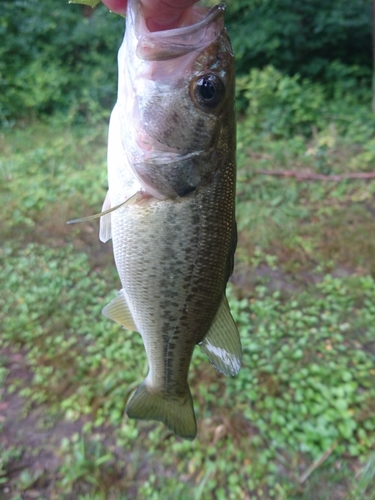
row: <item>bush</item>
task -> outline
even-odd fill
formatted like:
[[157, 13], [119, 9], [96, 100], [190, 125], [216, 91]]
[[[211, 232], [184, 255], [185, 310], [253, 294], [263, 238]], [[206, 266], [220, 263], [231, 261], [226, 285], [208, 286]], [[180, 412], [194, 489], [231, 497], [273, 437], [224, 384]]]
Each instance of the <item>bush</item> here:
[[[322, 130], [328, 128], [333, 122], [340, 133], [349, 136], [357, 142], [366, 142], [375, 132], [375, 120], [370, 108], [371, 89], [356, 86], [354, 78], [332, 83], [330, 87], [301, 77], [298, 73], [292, 76], [286, 75], [271, 66], [267, 66], [263, 70], [252, 69], [248, 75], [237, 79], [237, 98], [240, 110], [246, 114], [246, 125], [249, 132], [255, 134], [267, 133], [277, 138], [299, 134], [307, 137], [311, 135], [313, 129]], [[360, 104], [367, 101], [365, 106]]]
[[0, 13], [0, 123], [6, 124], [16, 117], [26, 117], [49, 114], [58, 111], [75, 115], [91, 116], [103, 106], [110, 108], [115, 99], [116, 94], [117, 70], [116, 55], [123, 33], [123, 19], [110, 13], [103, 5], [93, 10], [86, 7], [48, 0], [4, 0]]
[[[323, 119], [322, 113], [317, 113], [324, 95], [338, 100], [350, 96], [355, 103], [368, 100], [372, 65], [370, 0], [335, 0], [329, 3], [322, 0], [307, 0], [301, 3], [290, 0], [234, 0], [228, 3], [226, 21], [236, 56], [238, 75], [249, 75], [249, 69], [259, 70], [240, 80], [240, 109], [247, 107], [245, 93], [251, 93], [250, 112], [256, 99], [268, 109], [275, 103], [275, 108], [261, 126], [279, 133], [287, 122], [287, 132], [308, 129], [314, 116]], [[111, 14], [102, 4], [92, 10], [88, 7], [55, 0], [2, 0], [0, 14], [0, 124], [11, 124], [16, 118], [50, 115], [57, 112], [76, 117], [96, 119], [105, 113], [106, 117], [115, 100], [117, 79], [116, 54], [123, 34], [124, 22], [121, 17]], [[275, 69], [265, 69], [264, 75], [258, 71], [270, 67]], [[205, 0], [210, 5], [217, 0]], [[316, 83], [324, 84], [324, 89], [320, 87]]]
[[253, 128], [269, 132], [277, 136], [289, 136], [296, 132], [307, 134], [311, 131], [312, 124], [319, 125], [324, 118], [323, 112], [325, 97], [322, 85], [312, 83], [308, 80], [302, 81], [299, 75], [290, 76], [284, 75], [270, 65], [263, 70], [253, 69], [248, 76], [239, 81], [239, 88], [247, 102], [246, 112], [249, 123]]
[[[293, 74], [298, 73], [305, 77], [327, 82], [333, 81], [331, 63], [337, 61], [346, 66], [356, 65], [370, 70], [372, 63], [371, 36], [371, 0], [334, 0], [330, 2], [323, 0], [306, 0], [302, 3], [291, 0], [234, 0], [228, 3], [227, 22], [237, 60], [237, 69], [239, 74], [246, 74], [250, 68], [261, 68], [267, 65], [272, 65], [284, 73]], [[341, 77], [340, 72], [334, 74], [335, 81]]]

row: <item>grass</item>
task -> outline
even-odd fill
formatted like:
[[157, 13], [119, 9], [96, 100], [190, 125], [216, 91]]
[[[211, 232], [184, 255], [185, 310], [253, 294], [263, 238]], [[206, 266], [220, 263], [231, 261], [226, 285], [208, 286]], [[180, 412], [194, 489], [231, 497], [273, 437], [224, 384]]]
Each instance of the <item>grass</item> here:
[[64, 225], [66, 220], [98, 211], [106, 193], [106, 126], [33, 125], [24, 129], [5, 130], [0, 137], [0, 195], [4, 214], [0, 224], [4, 237], [0, 249], [1, 282], [0, 293], [0, 498], [152, 499], [172, 499], [331, 500], [375, 500], [375, 304], [373, 213], [375, 182], [306, 183], [253, 174], [256, 169], [306, 169], [338, 173], [368, 168], [372, 138], [362, 143], [329, 128], [307, 139], [296, 134], [293, 139], [247, 133], [250, 127], [243, 121], [239, 130], [238, 218], [240, 233], [235, 272], [228, 290], [231, 307], [240, 329], [244, 353], [243, 366], [237, 378], [225, 378], [215, 370], [197, 349], [190, 370], [190, 382], [198, 420], [198, 438], [191, 443], [176, 438], [159, 423], [130, 421], [123, 414], [127, 398], [148, 370], [140, 336], [126, 331], [101, 316], [101, 310], [119, 287], [110, 247], [98, 242], [96, 221], [74, 227]]

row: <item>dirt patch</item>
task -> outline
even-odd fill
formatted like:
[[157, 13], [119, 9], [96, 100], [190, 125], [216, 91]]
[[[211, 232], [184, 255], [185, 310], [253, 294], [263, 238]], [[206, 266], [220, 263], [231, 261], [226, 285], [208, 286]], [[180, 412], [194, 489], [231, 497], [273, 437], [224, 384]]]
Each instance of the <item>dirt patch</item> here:
[[73, 422], [66, 421], [59, 415], [52, 416], [49, 408], [48, 413], [48, 423], [46, 419], [46, 409], [43, 405], [25, 411], [25, 400], [16, 392], [9, 392], [9, 388], [16, 380], [23, 387], [29, 386], [33, 377], [27, 365], [26, 357], [24, 352], [15, 353], [7, 349], [0, 351], [0, 355], [6, 360], [5, 366], [9, 373], [7, 377], [2, 400], [0, 404], [0, 421], [3, 425], [3, 431], [0, 437], [1, 448], [8, 450], [16, 447], [21, 451], [20, 456], [15, 457], [6, 462], [3, 468], [8, 481], [0, 486], [0, 500], [13, 498], [15, 492], [13, 486], [15, 480], [19, 479], [23, 471], [27, 470], [29, 479], [25, 484], [25, 489], [22, 494], [24, 498], [34, 498], [49, 497], [51, 478], [59, 465], [60, 459], [53, 450], [59, 449], [62, 437], [70, 437], [76, 432], [80, 432], [84, 423], [83, 419]]

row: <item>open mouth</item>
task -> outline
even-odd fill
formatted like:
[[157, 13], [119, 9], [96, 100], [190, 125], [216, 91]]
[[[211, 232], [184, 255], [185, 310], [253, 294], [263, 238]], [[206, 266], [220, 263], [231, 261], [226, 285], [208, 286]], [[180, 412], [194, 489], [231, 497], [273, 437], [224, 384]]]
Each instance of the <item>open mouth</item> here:
[[127, 14], [128, 18], [127, 25], [134, 25], [135, 36], [138, 42], [136, 50], [136, 54], [138, 58], [151, 61], [156, 60], [160, 61], [179, 57], [196, 50], [202, 50], [213, 42], [222, 30], [224, 26], [224, 18], [225, 4], [222, 3], [209, 9], [202, 7], [195, 6], [188, 10], [187, 15], [181, 17], [179, 27], [172, 29], [160, 31], [150, 31], [138, 3], [136, 6], [133, 2], [129, 2], [129, 6]]

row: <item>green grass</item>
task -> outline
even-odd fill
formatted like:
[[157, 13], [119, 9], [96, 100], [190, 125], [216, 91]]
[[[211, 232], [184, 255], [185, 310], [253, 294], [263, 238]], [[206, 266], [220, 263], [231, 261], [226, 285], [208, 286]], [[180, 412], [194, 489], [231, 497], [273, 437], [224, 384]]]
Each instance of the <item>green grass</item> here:
[[16, 499], [29, 494], [43, 498], [116, 499], [131, 498], [201, 500], [205, 499], [298, 500], [375, 500], [375, 303], [373, 213], [375, 182], [306, 183], [253, 174], [258, 169], [305, 169], [338, 173], [368, 168], [373, 139], [361, 142], [329, 129], [307, 139], [297, 135], [292, 140], [250, 133], [245, 120], [239, 131], [238, 214], [240, 241], [229, 300], [242, 337], [244, 364], [237, 378], [224, 378], [197, 349], [190, 370], [190, 382], [198, 420], [198, 437], [191, 443], [176, 438], [161, 424], [128, 420], [124, 413], [127, 398], [148, 371], [141, 336], [124, 330], [100, 314], [119, 286], [109, 246], [98, 242], [96, 222], [66, 227], [66, 220], [99, 211], [106, 192], [106, 128], [40, 124], [3, 132], [0, 138], [0, 193], [3, 216], [0, 224], [3, 237], [0, 249], [0, 431], [0, 495]]

